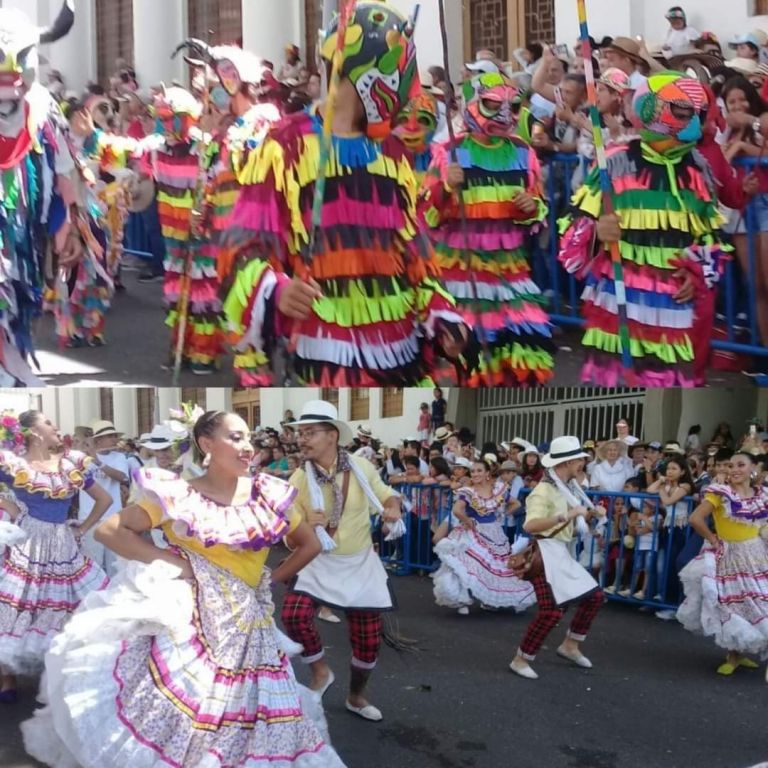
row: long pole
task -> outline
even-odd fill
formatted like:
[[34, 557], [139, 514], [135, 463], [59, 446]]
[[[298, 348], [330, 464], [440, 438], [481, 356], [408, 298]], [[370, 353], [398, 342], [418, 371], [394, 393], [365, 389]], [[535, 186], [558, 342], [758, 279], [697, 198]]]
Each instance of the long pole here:
[[[178, 323], [173, 372], [173, 386], [179, 386], [189, 316], [192, 262], [199, 237], [198, 229], [201, 224], [199, 217], [203, 214], [207, 177], [206, 161], [207, 157], [207, 137], [202, 130], [198, 148], [198, 173], [196, 187], [194, 192], [193, 207], [190, 213], [190, 230], [185, 257], [184, 272], [182, 276], [178, 312]], [[203, 106], [203, 117], [207, 116], [210, 105], [210, 93], [207, 64], [204, 64], [204, 87], [202, 96]], [[204, 6], [204, 27], [207, 32], [209, 45], [213, 34], [208, 25], [208, 2]]]
[[[592, 52], [587, 19], [586, 0], [577, 0], [577, 6], [580, 29], [582, 54], [584, 59], [585, 71], [596, 158], [603, 200], [603, 214], [610, 215], [615, 213], [612, 195], [613, 191], [610, 177], [607, 168], [607, 159], [598, 109], [594, 68], [592, 62]], [[619, 340], [622, 362], [627, 383], [631, 385], [635, 382], [631, 351], [625, 286], [621, 256], [618, 242], [609, 243], [613, 271], [619, 328]]]

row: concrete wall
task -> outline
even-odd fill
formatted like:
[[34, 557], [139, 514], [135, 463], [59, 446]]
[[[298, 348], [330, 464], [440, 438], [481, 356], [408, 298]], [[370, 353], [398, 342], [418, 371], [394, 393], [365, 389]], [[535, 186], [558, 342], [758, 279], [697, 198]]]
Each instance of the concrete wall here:
[[[673, 3], [668, 0], [586, 0], [590, 32], [597, 39], [601, 39], [604, 35], [643, 36], [650, 44], [663, 42], [668, 26], [663, 15]], [[688, 13], [689, 23], [700, 31], [714, 31], [723, 42], [754, 28], [768, 29], [768, 16], [750, 16], [751, 0], [731, 0], [727, 4], [720, 0], [696, 0], [696, 2], [681, 3]], [[576, 4], [573, 0], [556, 0], [557, 41], [571, 45], [578, 36], [578, 26]]]
[[161, 82], [169, 83], [176, 78], [185, 83], [187, 68], [181, 55], [172, 61], [171, 55], [175, 48], [187, 35], [186, 3], [182, 0], [133, 0], [134, 18], [134, 61], [138, 79], [143, 89]]

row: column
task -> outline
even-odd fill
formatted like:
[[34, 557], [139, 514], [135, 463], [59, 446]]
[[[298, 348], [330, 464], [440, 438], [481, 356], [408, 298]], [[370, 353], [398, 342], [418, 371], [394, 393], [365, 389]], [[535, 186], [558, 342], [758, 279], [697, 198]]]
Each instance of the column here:
[[284, 49], [287, 44], [292, 43], [299, 45], [303, 50], [304, 44], [302, 33], [303, 3], [296, 1], [287, 5], [283, 0], [243, 0], [242, 7], [243, 31], [243, 42], [244, 48], [274, 63], [276, 70], [285, 58]]
[[169, 411], [172, 409], [177, 409], [180, 405], [180, 388], [158, 388], [156, 391], [156, 413], [155, 417], [157, 422], [162, 422], [170, 418]]
[[46, 416], [52, 420], [59, 429], [61, 434], [72, 434], [74, 427], [79, 425], [76, 419], [77, 401], [77, 390], [73, 388], [60, 388], [56, 390], [56, 396], [55, 413], [50, 413], [46, 412]]
[[[640, 32], [632, 29], [632, 5], [629, 0], [587, 0], [586, 4], [590, 34], [599, 41], [604, 35], [619, 36], [633, 36]], [[572, 46], [579, 35], [579, 28], [576, 3], [571, 0], [555, 0], [556, 41]]]
[[[261, 423], [258, 425], [250, 425], [253, 429], [257, 426], [279, 428], [279, 423], [282, 419], [285, 410], [291, 407], [287, 402], [286, 394], [292, 391], [282, 388], [265, 388], [260, 390], [260, 403]], [[295, 416], [299, 414], [294, 410]]]
[[382, 389], [378, 388], [371, 388], [369, 391], [369, 417], [368, 422], [374, 429], [374, 425], [379, 424], [383, 416], [383, 404]]
[[232, 407], [232, 393], [231, 389], [217, 388], [208, 388], [206, 391], [206, 402], [205, 406], [207, 410], [222, 411], [229, 412]]
[[95, 420], [99, 418], [99, 408], [100, 404], [99, 391], [97, 388], [78, 388], [74, 390], [76, 393], [73, 417], [75, 422], [75, 426], [88, 426]]
[[351, 413], [351, 398], [349, 389], [339, 389], [339, 400], [338, 411], [340, 420], [348, 422], [350, 421]]
[[168, 84], [175, 79], [186, 82], [186, 66], [181, 55], [172, 61], [171, 55], [179, 43], [186, 37], [187, 27], [186, 23], [187, 15], [183, 0], [133, 0], [134, 24], [134, 49], [135, 67], [139, 81], [144, 88], [162, 82]]
[[[416, 43], [420, 70], [425, 78], [428, 68], [434, 65], [444, 66], [438, 2], [420, 2], [421, 7], [416, 30]], [[451, 76], [454, 82], [458, 82], [463, 68], [464, 59], [463, 48], [463, 21], [462, 0], [444, 0], [446, 14]], [[391, 0], [391, 4], [404, 14], [410, 16], [416, 4], [416, 0]]]
[[138, 435], [138, 412], [135, 388], [117, 388], [113, 390], [114, 396], [114, 423], [117, 430], [124, 433], [128, 436], [132, 437]]

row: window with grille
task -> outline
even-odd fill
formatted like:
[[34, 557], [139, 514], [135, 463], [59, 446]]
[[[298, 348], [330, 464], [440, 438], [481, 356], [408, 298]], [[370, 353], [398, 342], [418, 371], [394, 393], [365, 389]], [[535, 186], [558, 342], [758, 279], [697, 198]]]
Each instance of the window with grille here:
[[155, 399], [154, 390], [150, 388], [140, 388], [136, 390], [137, 406], [137, 417], [139, 434], [147, 433], [151, 432], [155, 422], [154, 414], [155, 408]]
[[370, 412], [369, 405], [369, 389], [351, 389], [350, 394], [351, 408], [350, 421], [368, 420]]
[[242, 46], [242, 0], [188, 0], [188, 7], [189, 35], [216, 44], [234, 44]]
[[339, 396], [338, 389], [332, 388], [323, 388], [321, 392], [321, 399], [332, 404], [338, 409], [339, 403]]
[[133, 11], [133, 0], [99, 0], [96, 4], [97, 57], [98, 71], [98, 80], [104, 87], [108, 85], [110, 77], [116, 73], [116, 59], [123, 59], [129, 64], [133, 64], [134, 54]]
[[181, 389], [181, 402], [200, 406], [201, 408], [206, 409], [206, 392], [205, 388], [199, 387], [186, 387]]
[[382, 404], [382, 418], [393, 418], [403, 416], [403, 412], [404, 408], [403, 401], [404, 396], [402, 388], [385, 388], [382, 392], [383, 401]]
[[768, 15], [768, 0], [754, 0], [751, 4], [751, 15]]
[[114, 394], [112, 390], [103, 388], [99, 390], [100, 406], [99, 410], [101, 419], [114, 422]]

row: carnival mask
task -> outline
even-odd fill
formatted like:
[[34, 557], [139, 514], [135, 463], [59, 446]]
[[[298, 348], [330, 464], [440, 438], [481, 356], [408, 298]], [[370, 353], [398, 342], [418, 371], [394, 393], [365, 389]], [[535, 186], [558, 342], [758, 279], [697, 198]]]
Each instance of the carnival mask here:
[[66, 0], [54, 24], [49, 28], [42, 29], [33, 24], [26, 15], [14, 9], [0, 9], [0, 134], [7, 136], [15, 135], [24, 127], [24, 115], [20, 107], [22, 101], [37, 78], [39, 62], [37, 48], [39, 44], [51, 43], [65, 36], [74, 25], [74, 13], [73, 0]]
[[513, 135], [518, 123], [522, 102], [522, 94], [506, 77], [497, 73], [485, 73], [467, 80], [463, 85], [463, 94], [465, 105], [464, 117], [467, 128], [472, 133], [481, 133], [488, 136], [503, 137]]
[[187, 49], [200, 59], [200, 63], [210, 66], [215, 73], [222, 87], [230, 97], [234, 97], [241, 89], [244, 84], [257, 87], [263, 79], [266, 69], [263, 60], [251, 53], [235, 46], [211, 46], [203, 41], [193, 38], [189, 38], [180, 44], [172, 56], [177, 56], [180, 51]]
[[173, 142], [181, 143], [188, 141], [191, 129], [198, 124], [202, 113], [202, 105], [189, 91], [178, 87], [171, 87], [156, 96], [152, 111], [157, 122], [156, 131], [165, 136]]
[[438, 125], [439, 117], [437, 101], [433, 96], [422, 91], [410, 100], [403, 110], [398, 115], [395, 124], [394, 134], [403, 142], [407, 149], [415, 154], [420, 154], [426, 152], [431, 144]]
[[645, 84], [641, 85], [636, 91], [633, 103], [632, 121], [638, 129], [641, 138], [647, 143], [656, 143], [672, 139], [676, 145], [697, 143], [702, 137], [701, 113], [708, 105], [708, 97], [705, 89], [699, 81], [692, 79], [681, 73], [669, 71], [652, 75]]
[[[416, 51], [413, 39], [413, 24], [383, 2], [364, 1], [358, 3], [346, 31], [344, 57], [341, 74], [352, 82], [365, 109], [368, 137], [382, 141], [391, 133], [393, 119], [412, 95], [417, 73]], [[322, 46], [321, 55], [327, 62], [332, 62], [336, 51], [339, 22], [337, 17], [327, 31]]]
[[111, 100], [103, 96], [92, 96], [87, 100], [85, 105], [87, 110], [90, 115], [95, 126], [104, 131], [113, 131], [117, 125], [117, 117]]

